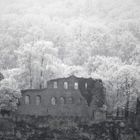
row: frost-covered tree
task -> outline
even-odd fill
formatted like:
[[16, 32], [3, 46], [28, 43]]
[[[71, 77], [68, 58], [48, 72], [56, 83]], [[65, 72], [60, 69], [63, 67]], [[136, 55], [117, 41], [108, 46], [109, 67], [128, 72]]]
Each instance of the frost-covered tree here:
[[36, 42], [34, 45], [34, 50], [36, 54], [36, 59], [35, 57], [36, 63], [37, 66], [35, 67], [39, 70], [39, 74], [35, 73], [37, 74], [35, 75], [39, 77], [35, 77], [39, 79], [39, 87], [42, 88], [43, 86], [45, 81], [47, 80], [46, 77], [47, 72], [46, 71], [46, 66], [55, 63], [56, 60], [57, 62], [57, 48], [54, 48], [53, 43], [49, 41], [43, 41], [43, 40]]
[[106, 92], [106, 96], [107, 102], [111, 109], [115, 110], [119, 107], [120, 108], [126, 109], [126, 111], [131, 110], [133, 112], [135, 112], [136, 99], [138, 95], [139, 89], [138, 84], [137, 84], [139, 81], [139, 72], [137, 68], [137, 67], [130, 65], [123, 65], [116, 71], [112, 74], [111, 75], [107, 81], [105, 81]]
[[35, 61], [35, 52], [32, 45], [30, 44], [26, 44], [22, 46], [16, 51], [16, 53], [18, 57], [18, 63], [21, 70], [21, 75], [25, 75], [24, 76], [20, 76], [26, 81], [26, 88], [32, 88], [33, 86], [33, 75], [34, 77], [33, 73], [33, 69]]
[[[52, 1], [48, 0], [44, 1], [34, 0], [34, 5], [32, 4], [33, 0], [23, 0], [25, 1], [12, 0], [12, 2], [5, 0], [4, 2], [0, 1], [0, 5], [4, 10], [1, 11], [0, 18], [0, 69], [9, 75], [16, 79], [21, 89], [32, 88], [42, 88], [46, 86], [45, 84], [47, 80], [54, 78], [67, 76], [72, 74], [85, 77], [99, 78], [103, 80], [107, 89], [107, 95], [110, 95], [110, 104], [114, 109], [118, 104], [121, 105], [121, 99], [117, 94], [121, 95], [126, 92], [125, 87], [127, 82], [122, 69], [127, 68], [129, 72], [127, 76], [129, 80], [132, 75], [132, 71], [138, 70], [140, 66], [140, 4], [135, 0], [124, 0], [89, 0], [54, 0]], [[140, 79], [139, 76], [134, 75], [133, 78], [137, 78]], [[137, 67], [131, 71], [132, 67]], [[132, 88], [136, 90], [137, 86]]]
[[18, 101], [21, 96], [21, 93], [19, 87], [18, 89], [18, 85], [15, 79], [11, 78], [7, 78], [9, 79], [5, 79], [0, 82], [0, 109], [9, 110], [9, 111], [13, 111], [17, 109]]

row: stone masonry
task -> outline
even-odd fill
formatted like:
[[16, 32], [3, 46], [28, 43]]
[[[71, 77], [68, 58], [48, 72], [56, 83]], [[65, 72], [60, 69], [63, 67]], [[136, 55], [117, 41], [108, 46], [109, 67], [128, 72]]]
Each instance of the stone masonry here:
[[44, 116], [48, 116], [46, 115], [61, 117], [66, 117], [64, 116], [71, 117], [82, 117], [87, 118], [98, 119], [100, 115], [103, 115], [101, 108], [103, 107], [105, 99], [103, 86], [102, 81], [97, 79], [97, 80], [90, 78], [80, 78], [73, 76], [69, 76], [71, 77], [64, 78], [54, 79], [47, 82], [46, 88], [42, 89], [31, 89], [23, 90], [22, 93], [22, 99], [21, 97], [20, 102], [17, 113], [27, 115]]

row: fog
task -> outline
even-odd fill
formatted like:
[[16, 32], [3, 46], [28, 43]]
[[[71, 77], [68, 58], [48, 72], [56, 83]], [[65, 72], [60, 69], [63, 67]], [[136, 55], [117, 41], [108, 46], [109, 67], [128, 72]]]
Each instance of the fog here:
[[[109, 19], [113, 19], [132, 18], [140, 18], [139, 3], [140, 5], [139, 0], [91, 0], [43, 0], [0, 0], [1, 15], [2, 14], [11, 14], [11, 13], [23, 15], [32, 13], [33, 14], [44, 14], [47, 16], [51, 17], [68, 18], [80, 16], [86, 16], [98, 17], [102, 19], [105, 18]], [[129, 15], [129, 17], [125, 17]]]

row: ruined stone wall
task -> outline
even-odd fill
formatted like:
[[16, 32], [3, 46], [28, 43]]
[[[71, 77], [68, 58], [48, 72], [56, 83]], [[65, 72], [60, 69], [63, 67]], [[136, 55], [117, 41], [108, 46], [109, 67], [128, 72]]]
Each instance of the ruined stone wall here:
[[[99, 83], [99, 85], [96, 84], [97, 81], [86, 79], [84, 79], [78, 78], [74, 76], [69, 76], [71, 77], [65, 78], [56, 79], [49, 81], [48, 81], [46, 89], [39, 89], [41, 90], [31, 89], [22, 91], [22, 97], [20, 100], [20, 104], [18, 108], [18, 113], [21, 114], [29, 115], [44, 116], [48, 115], [57, 116], [71, 116], [88, 117], [92, 117], [92, 109], [98, 111], [98, 108], [103, 105], [97, 105], [97, 101], [104, 99], [102, 95], [103, 93]], [[29, 96], [30, 100], [30, 104], [25, 104], [25, 100], [26, 96]], [[36, 100], [37, 96], [40, 97], [40, 103], [38, 106]], [[66, 87], [64, 87], [64, 83], [68, 83]], [[57, 83], [56, 87], [54, 87], [54, 82], [55, 84]], [[94, 100], [95, 104], [92, 103], [92, 100]], [[79, 85], [74, 85], [77, 84]], [[84, 85], [87, 84], [86, 86]]]

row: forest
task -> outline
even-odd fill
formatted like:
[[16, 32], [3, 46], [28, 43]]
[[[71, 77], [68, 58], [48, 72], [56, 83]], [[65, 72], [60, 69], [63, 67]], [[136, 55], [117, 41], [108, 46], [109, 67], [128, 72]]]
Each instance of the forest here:
[[[1, 81], [0, 86], [1, 107], [3, 106], [3, 102], [7, 101], [8, 103], [12, 100], [11, 104], [15, 107], [17, 102], [17, 98], [20, 98], [20, 89], [37, 88], [45, 88], [48, 80], [61, 77], [66, 77], [70, 75], [74, 75], [80, 77], [84, 77], [101, 78], [106, 89], [106, 95], [107, 105], [111, 110], [119, 106], [123, 107], [126, 103], [128, 98], [132, 101], [135, 101], [140, 92], [140, 11], [140, 4], [139, 0], [61, 0], [4, 0], [0, 0], [0, 6], [1, 10], [0, 15], [0, 72], [4, 74], [5, 79]], [[134, 106], [132, 102], [131, 110], [134, 110]]]

